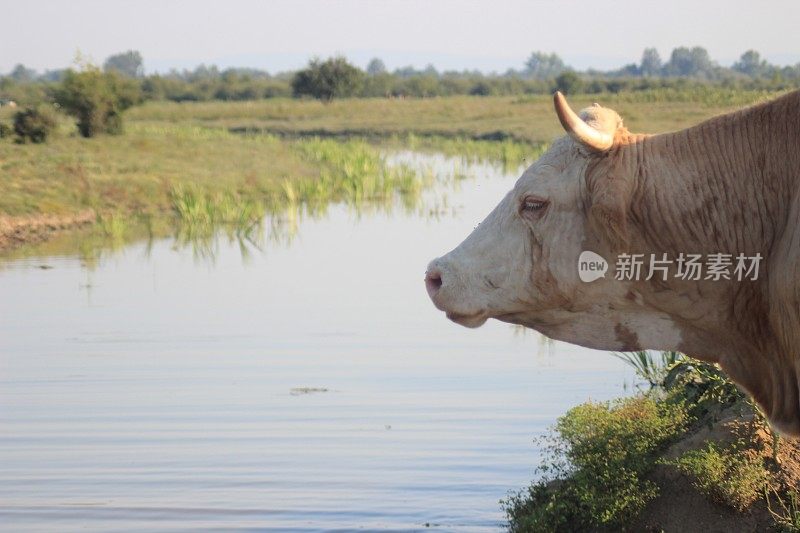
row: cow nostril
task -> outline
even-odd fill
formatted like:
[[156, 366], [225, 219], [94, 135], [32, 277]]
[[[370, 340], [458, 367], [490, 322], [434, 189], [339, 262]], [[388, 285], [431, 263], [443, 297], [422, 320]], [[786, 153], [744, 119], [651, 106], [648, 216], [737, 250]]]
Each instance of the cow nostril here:
[[433, 297], [442, 285], [442, 280], [441, 273], [437, 270], [434, 269], [427, 272], [425, 278], [426, 288], [430, 296]]

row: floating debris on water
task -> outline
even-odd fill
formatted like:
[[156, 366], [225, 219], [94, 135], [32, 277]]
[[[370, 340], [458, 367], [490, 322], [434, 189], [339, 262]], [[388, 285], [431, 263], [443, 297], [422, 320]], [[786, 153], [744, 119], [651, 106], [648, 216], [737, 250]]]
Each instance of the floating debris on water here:
[[309, 387], [301, 387], [295, 388], [290, 389], [290, 395], [300, 395], [316, 393], [320, 393], [329, 392], [329, 389], [325, 388]]

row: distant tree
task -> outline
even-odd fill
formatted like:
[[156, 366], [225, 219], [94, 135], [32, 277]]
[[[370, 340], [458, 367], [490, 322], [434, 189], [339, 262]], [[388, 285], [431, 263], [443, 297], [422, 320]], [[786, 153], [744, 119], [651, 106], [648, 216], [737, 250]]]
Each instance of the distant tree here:
[[395, 77], [388, 73], [384, 72], [366, 77], [364, 85], [361, 94], [366, 97], [384, 97], [391, 96], [394, 85], [397, 80]]
[[643, 52], [640, 65], [640, 73], [644, 76], [651, 77], [660, 75], [662, 67], [662, 61], [656, 48], [646, 48]]
[[745, 74], [754, 78], [763, 77], [768, 77], [773, 69], [769, 63], [761, 58], [760, 54], [754, 50], [747, 50], [732, 67], [735, 71]]
[[387, 71], [386, 67], [384, 63], [381, 59], [377, 58], [373, 58], [369, 63], [367, 67], [367, 72], [370, 76], [374, 76], [386, 73]]
[[116, 72], [124, 76], [134, 78], [138, 78], [144, 76], [143, 60], [142, 56], [138, 51], [130, 50], [125, 52], [113, 55], [107, 58], [103, 67], [106, 72]]
[[424, 98], [427, 97], [440, 96], [442, 88], [438, 78], [433, 75], [424, 75], [420, 74], [407, 78], [400, 91], [401, 94], [411, 96]]
[[334, 57], [326, 60], [314, 59], [310, 62], [307, 68], [297, 72], [292, 81], [292, 88], [294, 96], [308, 96], [327, 101], [337, 98], [355, 96], [364, 85], [364, 72], [352, 65], [343, 57]]
[[9, 76], [16, 81], [21, 82], [29, 82], [34, 81], [37, 77], [37, 71], [28, 68], [21, 64], [17, 64], [14, 68], [10, 73]]
[[66, 69], [57, 69], [53, 70], [48, 70], [43, 73], [39, 78], [44, 81], [57, 82], [61, 81], [66, 73]]
[[622, 76], [639, 76], [642, 74], [640, 68], [635, 63], [631, 63], [623, 66], [617, 73]]
[[85, 66], [82, 71], [68, 70], [55, 94], [56, 102], [68, 113], [76, 117], [79, 130], [84, 137], [92, 137], [100, 133], [119, 134], [122, 130], [122, 111], [141, 101], [141, 96], [139, 84], [131, 80], [123, 78], [115, 72], [103, 72], [93, 66]]
[[428, 76], [438, 77], [439, 75], [438, 71], [437, 70], [434, 66], [433, 64], [428, 64], [422, 72], [423, 75]]
[[556, 89], [565, 94], [574, 94], [580, 92], [583, 87], [583, 81], [579, 75], [573, 71], [566, 71], [557, 76], [556, 81]]
[[710, 58], [707, 50], [701, 47], [695, 47], [691, 48], [683, 47], [673, 49], [669, 62], [664, 67], [663, 72], [668, 76], [679, 76], [703, 78], [713, 78], [716, 66]]
[[210, 80], [219, 78], [220, 74], [218, 67], [216, 65], [206, 66], [204, 63], [195, 68], [195, 70], [189, 73], [185, 73], [183, 77], [188, 80], [191, 81]]
[[407, 78], [415, 76], [421, 74], [414, 67], [409, 65], [404, 67], [396, 68], [392, 75], [402, 78]]
[[554, 78], [566, 70], [566, 66], [561, 58], [554, 53], [550, 54], [538, 51], [533, 53], [525, 63], [526, 67], [525, 74], [529, 77], [536, 79], [550, 79]]

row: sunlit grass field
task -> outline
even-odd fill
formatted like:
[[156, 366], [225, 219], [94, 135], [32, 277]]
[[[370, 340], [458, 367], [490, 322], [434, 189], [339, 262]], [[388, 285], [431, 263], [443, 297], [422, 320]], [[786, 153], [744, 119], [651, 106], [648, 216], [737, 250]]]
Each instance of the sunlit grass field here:
[[[182, 103], [150, 102], [126, 112], [124, 134], [85, 139], [77, 135], [70, 119], [63, 116], [59, 132], [44, 145], [18, 144], [10, 137], [0, 139], [0, 216], [65, 215], [91, 209], [101, 218], [122, 220], [134, 216], [172, 216], [180, 219], [213, 222], [258, 218], [264, 211], [292, 203], [315, 204], [338, 200], [365, 201], [419, 193], [421, 178], [406, 170], [388, 168], [383, 153], [388, 149], [436, 150], [448, 154], [495, 161], [514, 169], [535, 159], [543, 146], [563, 133], [547, 96], [522, 97], [459, 97], [420, 99], [353, 99], [325, 103], [307, 100], [276, 99], [247, 102]], [[681, 129], [711, 116], [775, 96], [768, 93], [713, 89], [682, 92], [669, 90], [611, 95], [580, 95], [569, 99], [576, 109], [596, 101], [618, 110], [632, 131], [659, 132]], [[12, 110], [1, 109], [0, 120], [10, 124]]]
[[[422, 99], [358, 99], [340, 100], [327, 103], [311, 100], [275, 99], [250, 102], [152, 102], [131, 110], [128, 115], [130, 120], [201, 124], [238, 130], [248, 130], [295, 135], [357, 135], [382, 137], [412, 133], [423, 136], [510, 138], [529, 143], [549, 142], [563, 133], [554, 113], [551, 96], [536, 95], [520, 97], [474, 97], [464, 96]], [[709, 88], [688, 91], [660, 90], [632, 93], [570, 96], [570, 102], [576, 110], [596, 102], [617, 110], [622, 116], [628, 128], [635, 132], [654, 133], [671, 131], [691, 125], [711, 116], [773, 97], [776, 93]]]

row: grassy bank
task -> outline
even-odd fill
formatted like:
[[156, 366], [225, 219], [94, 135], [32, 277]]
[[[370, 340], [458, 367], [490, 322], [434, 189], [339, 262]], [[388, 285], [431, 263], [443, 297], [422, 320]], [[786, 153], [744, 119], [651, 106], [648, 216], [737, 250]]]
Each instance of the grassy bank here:
[[[243, 131], [256, 131], [287, 135], [379, 136], [406, 135], [478, 138], [510, 138], [530, 143], [549, 142], [563, 132], [554, 114], [551, 96], [497, 97], [457, 97], [421, 99], [361, 99], [339, 100], [328, 103], [310, 100], [274, 99], [250, 102], [214, 102], [194, 103], [150, 102], [129, 112], [130, 120], [201, 124]], [[762, 91], [739, 91], [706, 88], [687, 91], [667, 90], [570, 97], [572, 105], [577, 108], [596, 102], [615, 108], [633, 131], [662, 132], [683, 128], [706, 118], [771, 97], [776, 94]]]
[[[549, 96], [522, 97], [460, 97], [421, 99], [358, 99], [329, 102], [277, 99], [249, 102], [178, 103], [154, 102], [127, 111], [124, 135], [85, 139], [76, 135], [73, 121], [62, 116], [58, 133], [44, 145], [16, 144], [11, 137], [0, 138], [0, 228], [15, 228], [15, 238], [24, 241], [37, 233], [30, 228], [58, 229], [84, 222], [89, 211], [109, 229], [134, 220], [169, 216], [200, 228], [227, 222], [247, 227], [266, 212], [294, 205], [319, 206], [331, 201], [385, 201], [397, 194], [409, 198], [420, 193], [422, 180], [407, 169], [389, 167], [381, 155], [381, 148], [427, 150], [499, 162], [511, 171], [536, 159], [543, 145], [563, 133], [556, 119]], [[681, 128], [707, 117], [769, 97], [767, 93], [701, 89], [690, 91], [668, 90], [572, 98], [576, 108], [596, 100], [618, 109], [633, 130], [663, 131]], [[12, 110], [0, 109], [0, 122], [10, 123]]]
[[541, 440], [545, 458], [539, 468], [541, 480], [504, 501], [511, 532], [608, 531], [800, 531], [800, 449], [796, 443], [777, 437], [748, 399], [713, 365], [692, 360], [670, 351], [660, 356], [642, 352], [624, 356], [650, 386], [635, 396], [607, 403], [586, 403], [571, 410], [560, 419], [550, 434]]

